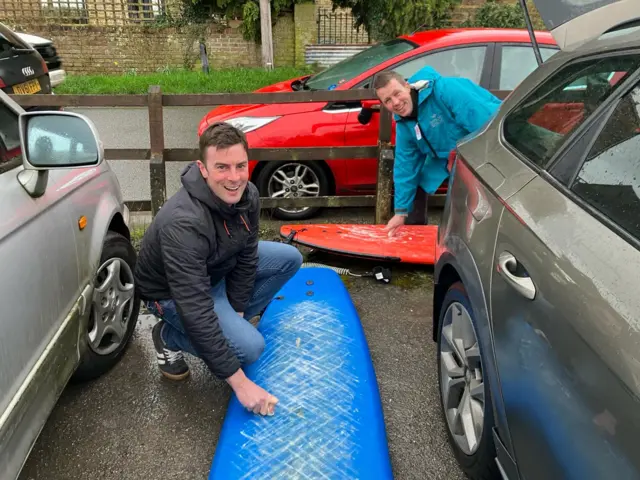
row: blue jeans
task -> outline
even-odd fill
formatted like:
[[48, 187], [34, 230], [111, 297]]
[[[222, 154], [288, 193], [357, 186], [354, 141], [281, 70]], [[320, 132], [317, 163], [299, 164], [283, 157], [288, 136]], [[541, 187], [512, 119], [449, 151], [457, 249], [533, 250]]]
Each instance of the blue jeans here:
[[[302, 263], [302, 256], [295, 247], [283, 243], [260, 241], [258, 247], [259, 258], [253, 294], [242, 317], [232, 308], [227, 299], [224, 279], [210, 289], [210, 294], [214, 301], [214, 310], [217, 314], [220, 327], [229, 344], [240, 361], [244, 365], [255, 362], [263, 352], [265, 345], [263, 336], [248, 320], [262, 312], [275, 295], [290, 278], [295, 275]], [[146, 308], [157, 317], [165, 321], [162, 333], [162, 338], [169, 349], [182, 351], [198, 356], [187, 335], [173, 300], [145, 301]]]

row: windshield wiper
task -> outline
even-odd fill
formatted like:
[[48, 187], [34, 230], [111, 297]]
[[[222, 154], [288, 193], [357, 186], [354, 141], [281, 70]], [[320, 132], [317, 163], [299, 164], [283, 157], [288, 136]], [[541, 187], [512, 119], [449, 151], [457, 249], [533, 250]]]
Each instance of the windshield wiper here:
[[36, 50], [28, 48], [11, 47], [11, 52], [16, 54], [27, 53], [32, 53]]
[[303, 90], [313, 90], [307, 85], [308, 79], [309, 81], [312, 77], [312, 75], [310, 75], [301, 82]]

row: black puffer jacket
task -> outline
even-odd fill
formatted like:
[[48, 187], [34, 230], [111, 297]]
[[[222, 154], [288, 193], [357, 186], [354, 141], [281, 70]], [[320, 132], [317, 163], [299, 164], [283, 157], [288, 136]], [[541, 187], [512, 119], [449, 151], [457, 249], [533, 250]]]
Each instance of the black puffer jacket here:
[[250, 182], [239, 202], [234, 206], [229, 206], [216, 197], [206, 183], [196, 163], [192, 163], [181, 174], [182, 188], [163, 205], [144, 236], [135, 271], [137, 287], [143, 300], [156, 300], [173, 299], [190, 341], [199, 355], [218, 378], [225, 379], [237, 371], [241, 365], [223, 335], [214, 308], [214, 303], [209, 293], [212, 286], [225, 276], [228, 300], [236, 311], [243, 312], [252, 294], [258, 259], [257, 247], [258, 243], [260, 203], [257, 188]]

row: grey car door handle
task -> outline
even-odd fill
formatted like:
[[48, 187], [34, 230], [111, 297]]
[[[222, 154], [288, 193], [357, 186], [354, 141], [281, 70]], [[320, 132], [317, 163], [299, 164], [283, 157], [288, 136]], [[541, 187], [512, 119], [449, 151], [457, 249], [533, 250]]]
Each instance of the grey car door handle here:
[[511, 272], [515, 271], [518, 264], [517, 259], [510, 253], [505, 251], [500, 254], [498, 261], [498, 270], [502, 277], [506, 280], [508, 284], [524, 297], [530, 300], [534, 300], [536, 293], [536, 289], [534, 284], [530, 277], [526, 276], [518, 276]]

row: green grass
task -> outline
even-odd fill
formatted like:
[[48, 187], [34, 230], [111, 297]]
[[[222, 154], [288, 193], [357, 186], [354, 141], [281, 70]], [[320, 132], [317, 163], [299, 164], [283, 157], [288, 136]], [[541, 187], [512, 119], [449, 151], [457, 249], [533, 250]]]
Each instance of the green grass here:
[[140, 75], [133, 74], [115, 75], [68, 75], [65, 81], [55, 89], [55, 94], [147, 94], [149, 85], [160, 85], [163, 93], [185, 94], [194, 93], [239, 93], [250, 92], [268, 85], [314, 72], [311, 68], [280, 67], [269, 71], [259, 68], [237, 68], [211, 71], [208, 75], [201, 72], [177, 70], [160, 73]]

